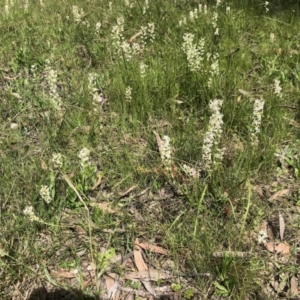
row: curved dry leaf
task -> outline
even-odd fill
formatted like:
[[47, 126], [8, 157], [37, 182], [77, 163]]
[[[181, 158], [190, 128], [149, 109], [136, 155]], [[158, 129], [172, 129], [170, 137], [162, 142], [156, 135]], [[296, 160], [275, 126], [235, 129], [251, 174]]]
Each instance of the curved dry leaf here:
[[281, 243], [277, 244], [277, 245], [272, 242], [267, 242], [269, 243], [265, 243], [264, 246], [267, 250], [271, 252], [275, 252], [283, 254], [289, 254], [290, 250], [290, 247], [287, 245], [283, 243]]
[[275, 248], [275, 251], [282, 254], [289, 254], [290, 252], [290, 247], [287, 245], [283, 243], [279, 243]]
[[10, 256], [8, 254], [1, 245], [0, 243], [0, 257]]
[[[134, 261], [137, 268], [140, 271], [146, 270], [146, 272], [148, 268], [142, 256], [142, 249], [138, 246], [136, 246], [136, 247], [133, 252], [134, 252]], [[155, 290], [154, 289], [149, 281], [145, 280], [141, 280], [142, 282], [142, 283], [148, 292], [154, 296], [156, 296]]]
[[167, 255], [168, 253], [169, 252], [165, 249], [161, 247], [155, 245], [143, 243], [136, 243], [136, 245], [137, 245], [143, 249], [148, 251], [164, 255]]
[[112, 209], [109, 205], [109, 203], [105, 202], [90, 202], [89, 204], [90, 206], [95, 208], [99, 208], [103, 211], [109, 213], [116, 213], [119, 211], [116, 209]]
[[129, 39], [128, 43], [131, 44], [133, 43], [136, 38], [142, 34], [141, 30], [140, 32], [139, 32], [135, 34]]
[[269, 243], [264, 243], [264, 247], [267, 248], [265, 249], [271, 252], [275, 252], [275, 246], [274, 242], [267, 242]]
[[136, 247], [133, 252], [134, 256], [134, 261], [136, 266], [139, 271], [145, 270], [149, 269], [148, 268], [142, 256], [141, 249], [140, 247]]
[[95, 190], [101, 183], [102, 181], [102, 177], [100, 171], [97, 175], [97, 179], [98, 177], [97, 181], [91, 189], [91, 190]]
[[58, 278], [69, 278], [67, 279], [75, 278], [76, 276], [76, 274], [75, 274], [77, 270], [71, 271], [63, 271], [65, 270], [57, 271], [51, 270], [50, 273], [53, 277]]
[[280, 236], [281, 240], [283, 240], [285, 228], [285, 223], [282, 215], [279, 211], [279, 228]]
[[47, 165], [43, 159], [41, 159], [41, 167], [43, 170], [47, 170], [48, 169]]
[[225, 257], [229, 256], [234, 257], [249, 257], [251, 254], [251, 252], [232, 251], [222, 251], [218, 252], [214, 252], [213, 255], [212, 253], [213, 257]]
[[107, 289], [107, 294], [110, 300], [111, 299], [120, 299], [119, 296], [119, 283], [118, 281], [114, 281], [114, 283], [108, 288]]
[[290, 189], [283, 189], [279, 191], [272, 195], [268, 200], [269, 201], [280, 200], [280, 199], [289, 195], [291, 191]]
[[11, 93], [11, 95], [12, 95], [18, 99], [22, 99], [22, 95], [21, 97], [18, 93]]
[[298, 288], [298, 281], [295, 275], [293, 274], [290, 279], [290, 291], [292, 295], [297, 295], [299, 293]]
[[248, 97], [252, 97], [252, 94], [249, 92], [242, 89], [238, 89], [239, 92], [244, 96]]
[[134, 272], [132, 272], [124, 276], [126, 277], [123, 278], [132, 280], [134, 279], [137, 279], [151, 281], [156, 281], [162, 279], [168, 279], [172, 278], [172, 275], [168, 272], [160, 270], [150, 269], [146, 270], [145, 270]]
[[290, 280], [290, 292], [292, 296], [298, 295], [298, 283], [295, 276], [296, 275], [292, 275], [292, 276]]
[[152, 132], [155, 134], [157, 143], [159, 150], [160, 154], [162, 151], [162, 141], [159, 134], [155, 131]]
[[119, 197], [122, 198], [126, 196], [132, 191], [137, 188], [137, 185], [135, 185], [131, 187], [124, 192], [123, 193], [119, 193]]

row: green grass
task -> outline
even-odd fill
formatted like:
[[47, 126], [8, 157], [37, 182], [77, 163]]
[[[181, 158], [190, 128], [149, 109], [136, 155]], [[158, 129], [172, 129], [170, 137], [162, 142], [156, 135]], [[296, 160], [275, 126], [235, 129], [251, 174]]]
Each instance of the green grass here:
[[[284, 285], [283, 274], [290, 278], [296, 271], [299, 195], [298, 191], [300, 162], [299, 147], [299, 88], [300, 22], [298, 6], [292, 3], [283, 8], [278, 2], [271, 2], [267, 13], [264, 2], [226, 1], [218, 7], [208, 3], [207, 14], [200, 12], [197, 19], [190, 20], [188, 13], [198, 7], [198, 1], [149, 1], [149, 6], [143, 14], [144, 1], [129, 1], [134, 7], [126, 6], [125, 1], [114, 0], [110, 10], [108, 1], [64, 1], [60, 3], [45, 0], [43, 8], [38, 1], [30, 2], [26, 13], [23, 1], [15, 0], [14, 5], [8, 4], [8, 12], [1, 10], [0, 27], [0, 113], [2, 118], [0, 136], [1, 183], [0, 188], [0, 293], [1, 299], [25, 299], [18, 295], [38, 286], [40, 281], [54, 283], [45, 270], [82, 268], [82, 259], [103, 271], [112, 252], [103, 252], [103, 247], [123, 256], [134, 249], [135, 238], [169, 249], [168, 259], [174, 262], [174, 278], [170, 283], [183, 299], [218, 296], [234, 299], [265, 299], [289, 296], [289, 279]], [[278, 261], [255, 239], [264, 220], [272, 224], [275, 240], [279, 242], [278, 212], [283, 212], [286, 224], [285, 242], [291, 247], [291, 255]], [[223, 131], [212, 148], [212, 169], [206, 169], [203, 159], [203, 144], [212, 113], [208, 104], [215, 99], [222, 99]], [[194, 34], [194, 45], [204, 38], [202, 68], [192, 72], [182, 46], [184, 33]], [[115, 47], [112, 32], [119, 16], [124, 18], [123, 38], [128, 48], [130, 38], [132, 50], [137, 44], [140, 49], [127, 60], [125, 51]], [[171, 165], [162, 161], [155, 133], [170, 136], [172, 151]], [[100, 295], [100, 289], [95, 280], [86, 287], [83, 278], [77, 278], [76, 283], [56, 282], [60, 287], [81, 289], [85, 294]], [[253, 128], [253, 108], [255, 99], [265, 100], [261, 123], [255, 136], [251, 135]], [[151, 22], [155, 26], [153, 42], [147, 33], [143, 44], [143, 35], [131, 38]], [[281, 189], [291, 189], [290, 197], [269, 202], [270, 196]], [[41, 185], [49, 186], [51, 201], [48, 205], [40, 195]], [[77, 155], [84, 147], [90, 150], [89, 163], [82, 163]], [[62, 153], [64, 164], [57, 168], [51, 161], [53, 153]], [[200, 175], [193, 179], [184, 173], [184, 164], [196, 169]], [[76, 23], [72, 11], [72, 4], [84, 10], [81, 20]], [[31, 205], [39, 221], [33, 221], [22, 211]], [[228, 256], [225, 251], [247, 252], [248, 257]], [[279, 80], [282, 89], [280, 97], [274, 93], [274, 80]], [[215, 35], [212, 20], [217, 11], [219, 35]], [[212, 57], [218, 54], [218, 71], [212, 73]], [[94, 203], [111, 203], [112, 214]], [[190, 286], [178, 285], [179, 275], [189, 279]], [[88, 80], [91, 73], [98, 74], [91, 91]], [[272, 280], [283, 284], [283, 289], [268, 288]], [[93, 103], [93, 93], [99, 98], [100, 92], [104, 100], [101, 105]], [[49, 78], [53, 70], [57, 76], [51, 89]], [[140, 72], [140, 62], [147, 65], [144, 79]], [[125, 92], [128, 87], [132, 88], [131, 99], [126, 99]], [[220, 149], [224, 149], [222, 160], [215, 159]], [[54, 101], [62, 101], [61, 109], [55, 107]], [[95, 32], [96, 22], [101, 22], [99, 33]], [[161, 259], [149, 254], [148, 261]], [[128, 189], [134, 186], [132, 192], [122, 195]], [[84, 256], [78, 256], [77, 252], [85, 250]], [[270, 33], [274, 33], [274, 42], [270, 40]], [[216, 257], [216, 252], [224, 253], [222, 257]], [[125, 270], [117, 270], [122, 278]], [[178, 26], [185, 17], [188, 22]], [[258, 189], [264, 190], [259, 196]]]

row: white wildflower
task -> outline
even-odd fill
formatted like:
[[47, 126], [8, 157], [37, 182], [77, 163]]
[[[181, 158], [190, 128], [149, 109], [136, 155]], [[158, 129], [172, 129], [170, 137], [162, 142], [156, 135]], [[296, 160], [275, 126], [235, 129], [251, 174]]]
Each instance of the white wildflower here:
[[125, 97], [126, 101], [130, 102], [132, 99], [132, 89], [129, 85], [128, 87], [126, 87], [125, 93]]
[[282, 98], [282, 94], [281, 90], [282, 92], [282, 87], [280, 85], [280, 80], [276, 79], [274, 81], [274, 94], [280, 98], [281, 96]]
[[45, 185], [42, 185], [40, 189], [39, 193], [43, 200], [48, 204], [50, 204], [52, 201], [51, 193], [49, 187]]
[[86, 148], [84, 148], [79, 152], [78, 156], [81, 162], [81, 166], [83, 167], [88, 164], [89, 164], [90, 156], [90, 150]]
[[120, 46], [121, 51], [121, 55], [123, 55], [125, 59], [126, 60], [128, 61], [132, 59], [132, 57], [136, 54], [135, 49], [136, 49], [135, 47], [131, 47], [129, 43], [127, 41], [123, 41]]
[[89, 73], [88, 76], [88, 88], [91, 93], [93, 93], [98, 90], [96, 87], [96, 81], [98, 77], [98, 74], [94, 73]]
[[268, 12], [269, 12], [269, 2], [267, 1], [266, 0], [264, 4], [265, 8], [265, 11]]
[[270, 42], [273, 43], [274, 43], [275, 39], [275, 34], [274, 33], [270, 33]]
[[213, 28], [215, 28], [216, 30], [217, 26], [218, 16], [218, 12], [213, 12], [212, 24]]
[[45, 69], [46, 77], [48, 82], [49, 92], [51, 99], [52, 102], [55, 108], [55, 109], [60, 110], [62, 109], [63, 105], [61, 98], [57, 90], [57, 71], [52, 69], [49, 61], [46, 61], [46, 65]]
[[122, 55], [122, 52], [121, 45], [124, 40], [123, 36], [124, 28], [124, 18], [122, 17], [118, 17], [117, 20], [117, 25], [114, 25], [112, 28], [111, 36], [112, 42], [112, 44], [114, 48], [119, 55]]
[[198, 178], [199, 176], [199, 170], [196, 169], [185, 164], [183, 164], [182, 169], [186, 175], [187, 174], [190, 177], [194, 178]]
[[194, 20], [195, 16], [194, 17], [194, 13], [195, 12], [191, 11], [189, 13], [189, 18], [192, 22]]
[[95, 73], [89, 73], [88, 78], [88, 89], [91, 95], [93, 100], [92, 103], [94, 107], [94, 111], [97, 111], [98, 106], [104, 101], [104, 97], [102, 92], [101, 91], [97, 86], [97, 80], [99, 76]]
[[128, 0], [124, 0], [125, 4], [125, 6], [130, 7], [128, 8], [133, 8], [135, 3], [136, 2], [132, 2]]
[[109, 8], [109, 11], [112, 11], [112, 4], [111, 0], [108, 4]]
[[26, 206], [24, 210], [23, 211], [24, 214], [28, 216], [29, 216], [30, 220], [32, 221], [36, 221], [41, 222], [41, 219], [36, 216], [33, 210], [33, 207], [31, 206]]
[[211, 58], [211, 67], [209, 73], [210, 71], [210, 76], [208, 80], [208, 86], [211, 87], [213, 80], [213, 78], [219, 75], [219, 54], [217, 53], [215, 53], [211, 56], [208, 57]]
[[259, 244], [263, 244], [266, 243], [268, 236], [266, 231], [264, 230], [260, 230], [258, 234], [257, 235], [257, 241]]
[[150, 42], [152, 43], [154, 41], [155, 37], [155, 27], [154, 23], [148, 23], [147, 26], [141, 26], [141, 36], [142, 42], [143, 48], [148, 40]]
[[190, 69], [192, 72], [201, 70], [202, 66], [202, 62], [204, 58], [204, 48], [205, 40], [202, 38], [196, 46], [193, 42], [194, 38], [194, 34], [189, 33], [185, 33], [183, 37], [183, 43], [182, 48], [185, 53], [187, 57], [188, 65]]
[[261, 123], [263, 112], [264, 104], [264, 100], [260, 99], [256, 99], [254, 103], [252, 121], [252, 125], [250, 130], [251, 132], [251, 136], [254, 144], [257, 144], [258, 140], [257, 139], [257, 135], [258, 135], [260, 131]]
[[207, 14], [207, 5], [205, 3], [204, 7], [204, 11], [203, 9], [204, 14]]
[[146, 75], [146, 70], [148, 67], [145, 63], [141, 62], [140, 65], [140, 74], [142, 79], [144, 79]]
[[61, 153], [54, 153], [53, 152], [51, 161], [53, 165], [53, 166], [55, 169], [59, 169], [62, 168], [63, 164], [63, 157]]
[[143, 8], [143, 14], [146, 14], [147, 9], [148, 11], [149, 5], [149, 1], [147, 0], [145, 0], [145, 6]]
[[102, 104], [105, 100], [104, 94], [99, 90], [96, 90], [98, 91], [94, 93], [93, 96], [93, 106], [95, 106], [94, 111], [97, 111], [97, 106], [98, 108], [99, 104]]
[[[212, 165], [216, 163], [222, 159], [222, 152], [218, 146], [220, 138], [222, 133], [223, 119], [223, 114], [220, 112], [223, 102], [222, 100], [215, 99], [210, 102], [209, 106], [212, 113], [211, 117], [210, 117], [208, 129], [204, 137], [202, 152], [202, 166], [204, 170], [211, 170]], [[214, 154], [213, 152], [214, 149]]]
[[44, 0], [39, 0], [40, 4], [40, 5], [43, 9], [45, 6], [45, 5], [43, 1]]
[[83, 9], [78, 7], [79, 6], [73, 5], [72, 8], [72, 12], [74, 20], [75, 23], [78, 24], [80, 23], [83, 16], [84, 16], [84, 12]]
[[35, 64], [34, 64], [30, 66], [30, 72], [33, 78], [34, 81], [36, 77], [36, 72], [37, 68]]
[[101, 32], [100, 31], [102, 25], [101, 22], [97, 22], [95, 28], [96, 26], [95, 31], [95, 32], [97, 35]]
[[28, 13], [26, 12], [28, 12], [29, 4], [28, 0], [24, 0], [24, 12]]
[[227, 6], [226, 9], [226, 14], [229, 14], [230, 12], [230, 6]]
[[161, 141], [162, 142], [161, 144], [160, 153], [162, 161], [165, 166], [165, 167], [169, 168], [171, 166], [172, 160], [171, 153], [172, 155], [172, 150], [170, 144], [170, 138], [166, 135], [164, 135]]
[[194, 18], [197, 19], [198, 17], [198, 10], [196, 7], [194, 10]]
[[200, 13], [202, 12], [202, 4], [199, 4], [198, 7], [199, 14]]
[[5, 14], [9, 14], [9, 0], [5, 0], [5, 4], [4, 8]]

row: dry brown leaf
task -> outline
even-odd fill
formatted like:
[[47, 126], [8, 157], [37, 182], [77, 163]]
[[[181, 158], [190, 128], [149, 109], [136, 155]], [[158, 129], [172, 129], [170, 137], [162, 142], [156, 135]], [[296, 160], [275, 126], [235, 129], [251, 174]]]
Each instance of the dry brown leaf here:
[[15, 80], [17, 77], [4, 76], [2, 77], [6, 80]]
[[243, 96], [250, 97], [252, 96], [251, 93], [242, 89], [238, 89], [238, 90]]
[[107, 290], [115, 283], [115, 280], [111, 277], [107, 275], [103, 275], [103, 277], [105, 281], [105, 283]]
[[142, 283], [146, 289], [149, 293], [156, 297], [156, 293], [154, 288], [152, 286], [150, 282], [143, 280], [142, 279]]
[[156, 281], [162, 279], [168, 279], [172, 278], [172, 275], [168, 272], [161, 270], [151, 269], [147, 269], [149, 270], [145, 270], [134, 272], [128, 273], [130, 274], [125, 275], [125, 279], [131, 279], [129, 280], [137, 279], [151, 281]]
[[283, 240], [285, 228], [285, 223], [282, 215], [279, 211], [279, 228], [280, 236], [281, 240]]
[[289, 254], [290, 252], [290, 247], [287, 245], [283, 243], [279, 243], [275, 248], [275, 251], [282, 254]]
[[289, 254], [290, 250], [290, 247], [287, 245], [283, 243], [276, 244], [272, 242], [267, 242], [269, 243], [265, 243], [264, 245], [267, 250], [271, 252], [275, 252], [280, 253], [284, 255], [285, 254]]
[[108, 298], [111, 299], [120, 299], [118, 298], [117, 298], [119, 293], [118, 289], [119, 285], [118, 281], [115, 281], [112, 277], [105, 275], [103, 276], [104, 278], [107, 291]]
[[275, 252], [275, 243], [273, 242], [266, 242], [268, 243], [264, 243], [264, 247], [267, 248], [265, 249], [271, 252]]
[[268, 200], [269, 201], [279, 200], [284, 197], [285, 197], [290, 194], [291, 190], [289, 189], [283, 189], [279, 191], [272, 195]]
[[131, 44], [133, 43], [136, 38], [142, 34], [141, 30], [140, 32], [139, 32], [135, 34], [129, 39], [128, 43]]
[[47, 165], [44, 160], [41, 160], [41, 167], [43, 170], [47, 170], [48, 169]]
[[94, 190], [100, 185], [102, 181], [102, 177], [100, 171], [97, 175], [98, 179], [97, 181], [92, 188], [92, 190]]
[[[133, 293], [126, 295], [126, 300], [135, 300], [135, 297]], [[147, 300], [147, 298], [138, 297], [139, 300]]]
[[290, 292], [292, 296], [298, 295], [298, 283], [295, 276], [296, 275], [292, 275], [292, 276], [290, 280]]
[[260, 230], [264, 231], [267, 235], [267, 236], [270, 241], [274, 241], [274, 235], [271, 227], [267, 221], [262, 221], [260, 228]]
[[232, 251], [217, 251], [212, 254], [213, 257], [229, 257], [227, 256], [236, 257], [249, 257], [251, 254], [251, 252]]
[[110, 213], [118, 213], [118, 210], [117, 209], [113, 209], [110, 207], [110, 203], [104, 202], [92, 202], [88, 204], [92, 207], [99, 208], [105, 212]]
[[161, 154], [163, 150], [162, 147], [162, 141], [159, 135], [156, 131], [153, 131], [154, 135], [155, 133], [157, 143], [159, 150], [159, 151]]
[[165, 249], [161, 247], [154, 245], [146, 243], [135, 243], [135, 245], [137, 245], [143, 249], [148, 251], [158, 253], [158, 254], [167, 255], [168, 253], [169, 252]]
[[22, 95], [21, 97], [18, 93], [11, 93], [11, 95], [12, 95], [18, 99], [22, 99]]
[[132, 191], [137, 188], [137, 185], [135, 185], [131, 187], [124, 192], [123, 193], [119, 193], [119, 197], [122, 198], [126, 196]]
[[140, 247], [136, 246], [133, 252], [134, 252], [134, 261], [136, 266], [139, 271], [145, 270], [149, 269], [148, 268], [142, 256], [142, 251]]
[[[134, 251], [134, 261], [136, 266], [139, 271], [147, 270], [148, 268], [142, 256], [142, 249], [138, 246], [136, 244]], [[148, 292], [155, 296], [156, 296], [156, 294], [154, 288], [152, 287], [150, 282], [146, 280], [141, 280], [144, 286]], [[137, 240], [138, 242], [138, 239]]]
[[290, 56], [294, 55], [298, 55], [299, 52], [297, 50], [293, 49], [289, 51]]
[[78, 271], [77, 270], [71, 271], [63, 271], [65, 270], [57, 271], [51, 270], [50, 273], [53, 277], [58, 278], [75, 278], [76, 276], [76, 274], [74, 274]]

